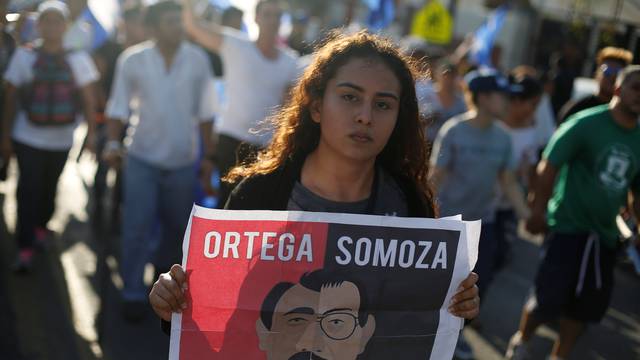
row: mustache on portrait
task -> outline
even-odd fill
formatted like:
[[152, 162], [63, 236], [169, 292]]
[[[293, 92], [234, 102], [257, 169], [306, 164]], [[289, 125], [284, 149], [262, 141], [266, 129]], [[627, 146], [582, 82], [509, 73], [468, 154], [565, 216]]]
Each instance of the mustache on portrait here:
[[327, 360], [313, 353], [309, 352], [302, 352], [296, 354], [289, 358], [289, 360]]

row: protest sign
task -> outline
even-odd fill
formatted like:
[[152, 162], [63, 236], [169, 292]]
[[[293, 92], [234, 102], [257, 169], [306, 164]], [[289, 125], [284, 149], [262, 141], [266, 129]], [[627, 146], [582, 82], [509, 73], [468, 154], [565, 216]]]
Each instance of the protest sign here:
[[309, 359], [451, 359], [462, 321], [447, 312], [449, 301], [475, 264], [480, 226], [479, 222], [464, 222], [457, 219], [426, 219], [302, 212], [212, 210], [195, 206], [185, 235], [183, 264], [188, 280], [186, 295], [188, 307], [182, 314], [174, 314], [172, 319], [170, 359], [266, 359], [270, 360]]

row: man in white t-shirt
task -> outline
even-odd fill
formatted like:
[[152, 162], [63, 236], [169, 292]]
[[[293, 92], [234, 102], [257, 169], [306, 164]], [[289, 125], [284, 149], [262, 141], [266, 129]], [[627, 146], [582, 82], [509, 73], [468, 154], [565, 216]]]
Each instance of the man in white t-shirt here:
[[[260, 149], [267, 145], [271, 137], [264, 121], [283, 101], [289, 88], [298, 75], [297, 56], [294, 51], [278, 45], [278, 35], [282, 10], [277, 0], [259, 0], [256, 7], [256, 22], [259, 28], [259, 36], [255, 41], [251, 41], [241, 32], [213, 24], [202, 26], [196, 23], [192, 10], [192, 1], [188, 1], [184, 12], [185, 26], [188, 32], [196, 41], [209, 50], [219, 53], [223, 61], [225, 72], [227, 106], [222, 111], [221, 118], [215, 126], [219, 136], [216, 154], [216, 162], [221, 175], [225, 175], [237, 162], [241, 162], [254, 155]], [[223, 184], [219, 196], [219, 206], [223, 207], [231, 188], [230, 184]]]
[[6, 83], [6, 108], [3, 121], [2, 157], [6, 162], [15, 153], [19, 169], [17, 196], [18, 212], [16, 232], [19, 248], [16, 270], [25, 271], [29, 269], [33, 255], [33, 249], [36, 240], [43, 241], [47, 235], [46, 225], [54, 211], [57, 182], [66, 162], [68, 153], [73, 143], [74, 131], [82, 114], [89, 125], [88, 143], [92, 148], [95, 126], [94, 99], [92, 85], [98, 78], [98, 73], [92, 60], [87, 53], [64, 51], [63, 40], [69, 18], [69, 11], [66, 5], [59, 1], [45, 1], [38, 9], [38, 29], [42, 37], [42, 44], [34, 48], [20, 48], [16, 50], [4, 75]]
[[[121, 162], [121, 135], [124, 123], [131, 122], [131, 134], [128, 140], [127, 156], [124, 172], [124, 189], [121, 249], [122, 254], [120, 268], [124, 284], [122, 295], [124, 300], [123, 313], [126, 320], [139, 321], [146, 307], [147, 289], [143, 281], [144, 268], [149, 259], [149, 235], [153, 229], [156, 219], [160, 220], [163, 235], [153, 261], [158, 272], [168, 270], [170, 265], [181, 260], [181, 241], [194, 200], [197, 166], [206, 183], [210, 183], [212, 164], [207, 160], [210, 156], [213, 112], [210, 102], [213, 79], [208, 58], [203, 50], [184, 40], [181, 4], [171, 0], [162, 0], [148, 7], [144, 20], [152, 34], [152, 40], [129, 48], [118, 59], [114, 81], [107, 109], [109, 140], [106, 145], [104, 159], [115, 167]], [[197, 164], [200, 143], [204, 149], [205, 159]], [[133, 113], [130, 106], [132, 102], [138, 102]]]

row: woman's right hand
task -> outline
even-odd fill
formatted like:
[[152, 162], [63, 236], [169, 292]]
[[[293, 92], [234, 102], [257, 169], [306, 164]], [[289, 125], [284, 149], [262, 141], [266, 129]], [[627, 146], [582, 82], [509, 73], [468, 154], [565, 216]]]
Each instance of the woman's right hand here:
[[173, 312], [180, 313], [188, 307], [184, 296], [184, 292], [187, 288], [187, 282], [186, 275], [182, 267], [175, 263], [171, 268], [169, 272], [161, 274], [158, 279], [154, 284], [150, 292], [149, 297], [150, 304], [157, 315], [166, 321], [171, 321], [171, 316]]

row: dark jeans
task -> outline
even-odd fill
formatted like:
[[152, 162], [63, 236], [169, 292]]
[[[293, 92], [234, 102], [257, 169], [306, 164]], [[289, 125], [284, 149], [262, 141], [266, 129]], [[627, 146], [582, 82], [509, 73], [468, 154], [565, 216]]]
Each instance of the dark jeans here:
[[[229, 171], [235, 166], [254, 159], [261, 148], [258, 146], [250, 143], [242, 142], [232, 137], [225, 135], [219, 135], [216, 154], [217, 154], [217, 164], [220, 175], [222, 177], [226, 176]], [[218, 198], [218, 208], [224, 208], [228, 197], [233, 189], [235, 185], [225, 182], [221, 182]]]
[[483, 223], [482, 226], [479, 245], [478, 259], [474, 270], [479, 276], [478, 285], [480, 298], [483, 299], [484, 296], [493, 279], [495, 271], [495, 264], [498, 246], [497, 245], [495, 235], [495, 224], [491, 223]]
[[494, 234], [496, 241], [496, 248], [495, 270], [496, 272], [504, 268], [508, 262], [510, 257], [511, 247], [512, 244], [517, 237], [518, 220], [514, 210], [508, 209], [510, 210], [497, 210], [495, 217], [495, 223]]
[[35, 228], [40, 227], [45, 228], [54, 212], [58, 181], [67, 160], [69, 150], [61, 151], [50, 151], [37, 149], [14, 141], [14, 151], [16, 155], [19, 171], [19, 175], [17, 191], [17, 222], [16, 231], [19, 249], [33, 247], [35, 234]]
[[[107, 179], [109, 170], [109, 166], [106, 161], [102, 160], [101, 154], [103, 153], [108, 139], [107, 129], [106, 124], [98, 124], [96, 131], [96, 153], [98, 155], [96, 172], [94, 176], [94, 185], [93, 189], [94, 203], [94, 219], [101, 223], [102, 222], [105, 208], [104, 203], [108, 188]], [[111, 194], [111, 204], [110, 220], [111, 229], [115, 230], [119, 228], [121, 207], [123, 194], [122, 185], [122, 168], [117, 168], [116, 173], [115, 182]], [[121, 135], [121, 141], [125, 138], [127, 129], [126, 126]]]
[[104, 151], [108, 138], [106, 124], [98, 124], [96, 131], [96, 154], [98, 154], [97, 159], [97, 166], [94, 178], [94, 186], [93, 190], [95, 199], [96, 208], [101, 208], [102, 206], [103, 199], [107, 189], [107, 177], [109, 168], [108, 164], [104, 161], [100, 155]]
[[141, 301], [147, 299], [148, 291], [143, 282], [144, 268], [150, 258], [151, 238], [159, 218], [162, 231], [162, 236], [158, 245], [155, 262], [156, 268], [162, 272], [168, 271], [172, 264], [180, 262], [182, 258], [182, 240], [194, 200], [194, 187], [196, 183], [196, 176], [193, 163], [176, 169], [164, 169], [129, 155], [124, 172], [124, 195], [121, 246], [121, 275], [124, 281], [123, 296], [126, 301]]

